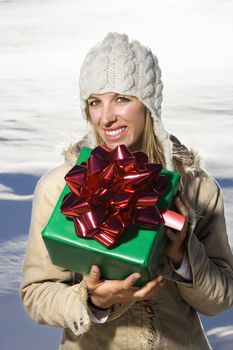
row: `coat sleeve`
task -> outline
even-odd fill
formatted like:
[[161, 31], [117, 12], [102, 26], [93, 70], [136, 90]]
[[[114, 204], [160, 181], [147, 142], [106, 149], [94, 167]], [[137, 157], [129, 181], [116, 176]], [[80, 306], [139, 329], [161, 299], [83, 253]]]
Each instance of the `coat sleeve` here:
[[[69, 169], [58, 170], [59, 167], [49, 173], [38, 182], [34, 194], [29, 235], [23, 269], [23, 280], [20, 289], [20, 296], [26, 311], [31, 318], [36, 322], [42, 324], [46, 324], [63, 328], [70, 328], [75, 335], [79, 335], [84, 333], [89, 330], [91, 323], [88, 310], [87, 301], [87, 287], [81, 275], [54, 265], [49, 256], [41, 234], [49, 219], [55, 206], [64, 185], [63, 179], [65, 174]], [[122, 304], [116, 304], [111, 307], [107, 322], [119, 317], [129, 309], [133, 303], [124, 303]]]
[[196, 194], [196, 206], [195, 211], [197, 216], [196, 221], [187, 243], [187, 248], [192, 274], [192, 283], [187, 283], [177, 282], [178, 289], [183, 300], [189, 304], [201, 313], [208, 315], [214, 315], [232, 306], [233, 302], [233, 259], [227, 237], [222, 194], [218, 186], [211, 177], [207, 176], [200, 181]]
[[29, 316], [38, 323], [71, 329], [76, 336], [85, 332], [89, 329], [91, 323], [88, 315], [86, 302], [87, 296], [85, 281], [72, 285], [72, 275], [70, 271], [63, 269], [52, 264], [41, 235], [41, 231], [46, 225], [58, 198], [43, 185], [43, 181], [39, 181], [35, 191], [33, 202], [29, 236], [23, 270], [23, 281], [20, 288], [20, 295], [25, 308]]

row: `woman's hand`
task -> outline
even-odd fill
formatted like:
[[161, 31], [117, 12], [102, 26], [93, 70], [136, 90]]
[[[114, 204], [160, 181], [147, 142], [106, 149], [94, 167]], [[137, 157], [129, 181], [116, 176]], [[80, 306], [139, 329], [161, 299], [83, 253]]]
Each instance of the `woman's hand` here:
[[101, 271], [97, 266], [93, 265], [89, 275], [85, 279], [92, 303], [98, 307], [103, 308], [108, 308], [117, 303], [130, 302], [139, 300], [150, 299], [159, 289], [163, 284], [163, 276], [158, 276], [154, 279], [150, 281], [140, 288], [133, 286], [136, 281], [141, 277], [139, 273], [134, 273], [130, 275], [124, 280], [101, 280]]
[[177, 209], [179, 213], [185, 217], [185, 220], [184, 225], [181, 231], [176, 231], [171, 229], [167, 229], [166, 234], [170, 241], [165, 251], [165, 254], [169, 257], [176, 268], [179, 268], [182, 262], [185, 248], [184, 243], [187, 233], [189, 217], [189, 214], [188, 209], [183, 198], [179, 195], [177, 195], [175, 199], [175, 204]]

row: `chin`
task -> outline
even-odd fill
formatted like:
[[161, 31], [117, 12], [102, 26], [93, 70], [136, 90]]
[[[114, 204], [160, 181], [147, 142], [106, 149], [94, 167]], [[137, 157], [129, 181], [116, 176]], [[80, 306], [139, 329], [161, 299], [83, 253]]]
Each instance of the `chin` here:
[[107, 147], [110, 147], [108, 148], [113, 149], [117, 147], [118, 146], [123, 144], [124, 145], [128, 148], [130, 148], [130, 146], [126, 143], [124, 141], [120, 141], [118, 142], [117, 140], [116, 142], [108, 143], [106, 143]]
[[115, 140], [117, 141], [112, 140], [111, 142], [105, 140], [105, 145], [111, 149], [113, 149], [117, 147], [118, 146], [123, 144], [124, 145], [128, 148], [133, 151], [135, 144], [131, 142], [128, 140], [120, 139], [122, 140]]

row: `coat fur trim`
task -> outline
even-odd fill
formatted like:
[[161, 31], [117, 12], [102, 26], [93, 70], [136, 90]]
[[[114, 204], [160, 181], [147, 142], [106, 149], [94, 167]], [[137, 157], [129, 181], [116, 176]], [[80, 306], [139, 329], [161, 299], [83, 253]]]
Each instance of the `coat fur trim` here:
[[[174, 135], [170, 135], [170, 141], [172, 144], [172, 153], [174, 165], [178, 171], [181, 166], [184, 173], [194, 176], [196, 174], [201, 172], [201, 165], [200, 158], [198, 152], [192, 149], [188, 151], [187, 147], [182, 144]], [[92, 148], [96, 147], [95, 140], [94, 142], [94, 137], [91, 132], [87, 133], [79, 142], [68, 145], [70, 146], [66, 149], [62, 151], [66, 161], [72, 166], [75, 164], [77, 157], [83, 146]]]

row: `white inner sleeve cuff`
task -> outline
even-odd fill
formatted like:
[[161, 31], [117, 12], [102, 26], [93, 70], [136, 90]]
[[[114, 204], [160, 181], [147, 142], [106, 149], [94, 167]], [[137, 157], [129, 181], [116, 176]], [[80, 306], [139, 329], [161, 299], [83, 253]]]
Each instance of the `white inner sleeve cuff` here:
[[96, 323], [102, 324], [106, 322], [108, 318], [110, 310], [96, 310], [94, 309], [90, 306], [88, 306], [88, 312], [91, 322]]
[[179, 268], [177, 270], [174, 266], [171, 260], [169, 259], [170, 264], [174, 272], [175, 272], [179, 275], [184, 279], [189, 282], [192, 282], [191, 270], [188, 258], [186, 252], [184, 252], [184, 254], [182, 262]]

